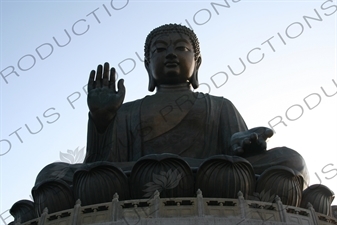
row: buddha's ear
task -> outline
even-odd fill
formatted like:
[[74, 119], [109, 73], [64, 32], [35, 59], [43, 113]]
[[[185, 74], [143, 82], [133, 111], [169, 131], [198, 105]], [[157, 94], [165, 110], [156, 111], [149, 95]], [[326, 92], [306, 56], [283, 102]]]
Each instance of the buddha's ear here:
[[145, 67], [148, 73], [149, 79], [148, 90], [151, 92], [153, 92], [155, 88], [156, 84], [155, 86], [155, 81], [153, 77], [152, 72], [150, 68], [149, 62], [146, 58], [144, 61], [144, 63]]
[[196, 59], [196, 63], [194, 71], [192, 77], [190, 79], [190, 83], [191, 83], [193, 88], [196, 89], [199, 87], [198, 76], [198, 71], [202, 61], [201, 56], [200, 56]]

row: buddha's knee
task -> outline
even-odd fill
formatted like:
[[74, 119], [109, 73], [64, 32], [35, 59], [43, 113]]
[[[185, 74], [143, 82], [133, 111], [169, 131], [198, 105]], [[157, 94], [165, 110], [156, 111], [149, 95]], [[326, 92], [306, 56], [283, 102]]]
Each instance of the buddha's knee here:
[[271, 167], [276, 166], [282, 166], [287, 167], [294, 170], [302, 175], [305, 182], [305, 187], [309, 180], [309, 175], [304, 158], [296, 151], [292, 149], [285, 147], [278, 147], [269, 150], [262, 154], [246, 158], [253, 166], [256, 173], [261, 174], [266, 170]]
[[272, 163], [273, 161], [278, 165], [286, 166], [288, 167], [296, 170], [299, 172], [303, 171], [305, 169], [306, 171], [306, 166], [304, 158], [296, 151], [292, 149], [285, 147], [278, 147], [276, 148], [271, 149], [266, 153], [271, 155]]
[[62, 162], [55, 162], [50, 164], [49, 164], [42, 169], [37, 176], [35, 184], [36, 185], [47, 180], [61, 180], [65, 182], [69, 185], [73, 184], [72, 183], [74, 172], [84, 164], [70, 164]]

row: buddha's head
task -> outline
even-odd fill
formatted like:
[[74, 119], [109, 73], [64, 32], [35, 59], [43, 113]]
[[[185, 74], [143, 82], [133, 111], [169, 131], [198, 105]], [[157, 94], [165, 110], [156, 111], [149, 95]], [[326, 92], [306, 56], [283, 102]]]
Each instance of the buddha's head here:
[[149, 91], [153, 91], [156, 86], [165, 85], [172, 85], [188, 83], [195, 89], [199, 87], [198, 78], [198, 71], [201, 61], [200, 51], [198, 38], [192, 30], [185, 26], [176, 24], [167, 24], [154, 29], [149, 34], [146, 39], [145, 46], [145, 61], [144, 61], [149, 77]]

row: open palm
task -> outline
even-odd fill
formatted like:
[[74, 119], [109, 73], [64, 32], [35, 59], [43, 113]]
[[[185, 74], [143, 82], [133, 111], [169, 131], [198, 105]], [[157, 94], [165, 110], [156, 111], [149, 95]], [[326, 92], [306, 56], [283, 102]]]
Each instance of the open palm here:
[[102, 65], [98, 65], [97, 72], [94, 70], [91, 71], [88, 84], [88, 96], [87, 101], [90, 113], [98, 129], [99, 128], [103, 128], [113, 119], [124, 100], [125, 95], [125, 91], [124, 80], [118, 80], [118, 91], [116, 91], [115, 84], [115, 75], [116, 73], [114, 68], [109, 69], [109, 63], [105, 63], [103, 69]]

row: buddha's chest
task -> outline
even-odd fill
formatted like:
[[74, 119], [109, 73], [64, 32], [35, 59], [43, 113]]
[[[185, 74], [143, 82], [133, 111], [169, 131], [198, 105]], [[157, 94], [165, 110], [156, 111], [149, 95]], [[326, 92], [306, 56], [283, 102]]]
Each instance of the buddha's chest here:
[[[195, 132], [194, 130], [203, 129], [204, 123], [205, 123], [203, 119], [206, 109], [205, 110], [206, 105], [204, 101], [196, 99], [194, 95], [190, 94], [183, 94], [179, 95], [167, 95], [157, 96], [145, 98], [141, 107], [141, 126], [143, 133], [143, 141], [147, 141], [157, 137], [163, 134], [171, 131], [175, 129], [179, 126], [182, 131], [187, 135], [191, 134]], [[171, 134], [174, 136], [174, 133]]]

